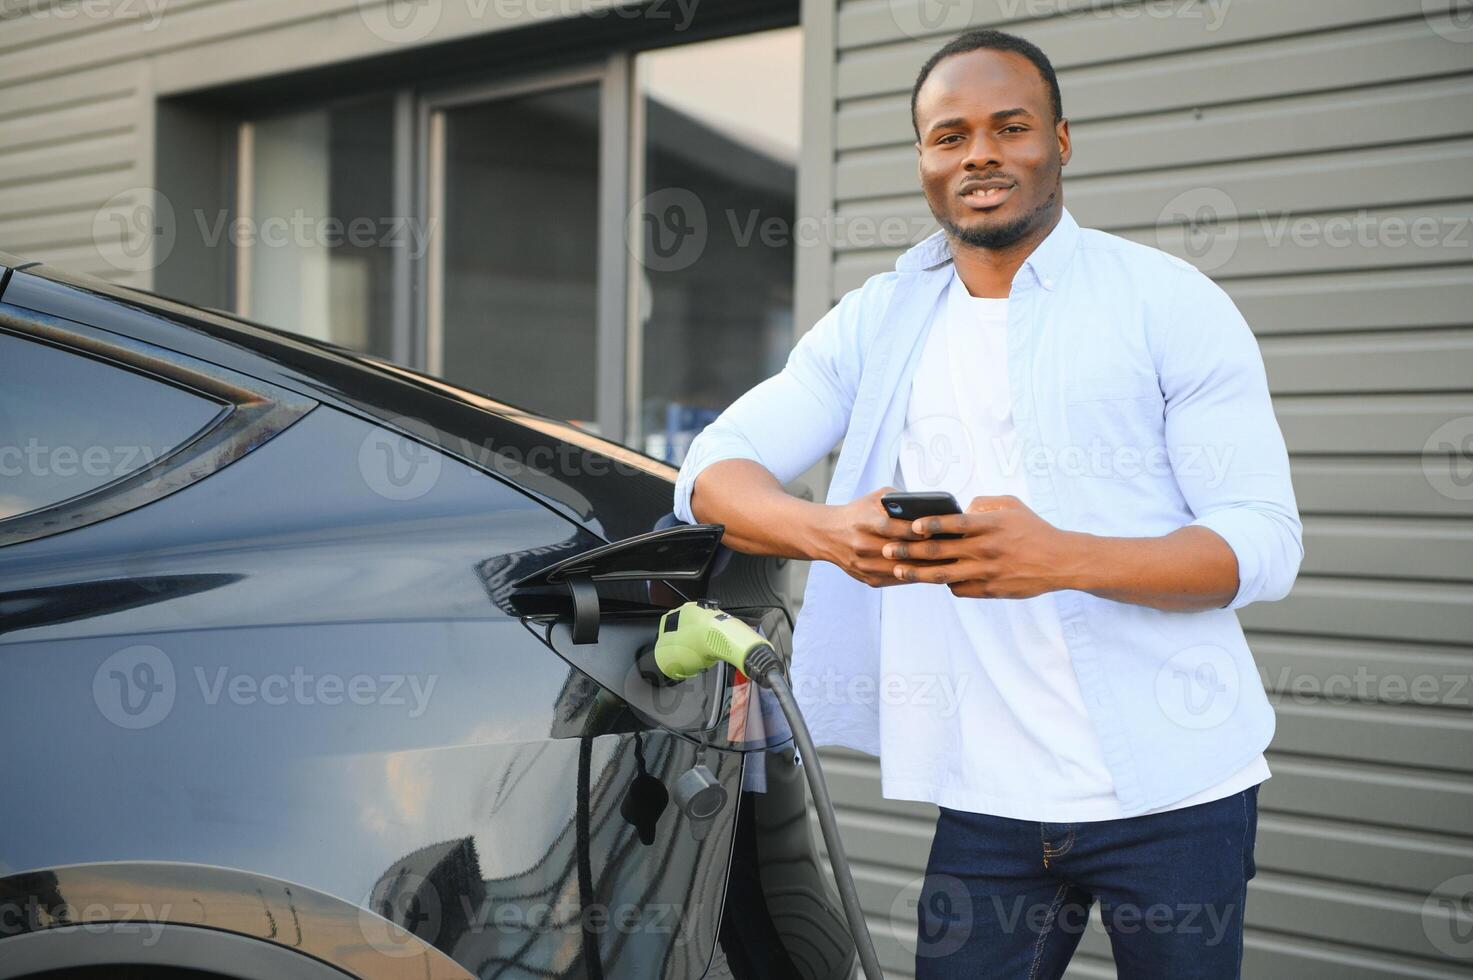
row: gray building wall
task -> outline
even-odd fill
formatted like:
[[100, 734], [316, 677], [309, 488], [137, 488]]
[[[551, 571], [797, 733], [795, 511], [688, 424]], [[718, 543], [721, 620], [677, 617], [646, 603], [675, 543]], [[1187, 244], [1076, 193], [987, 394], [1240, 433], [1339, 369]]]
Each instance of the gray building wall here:
[[[1455, 901], [1470, 901], [1473, 843], [1473, 491], [1447, 477], [1451, 451], [1473, 433], [1473, 12], [1467, 0], [1178, 0], [1094, 5], [1081, 0], [803, 0], [805, 141], [797, 210], [834, 235], [797, 251], [797, 323], [807, 326], [866, 276], [889, 268], [905, 243], [883, 237], [887, 217], [915, 238], [932, 228], [915, 180], [907, 94], [922, 60], [966, 26], [1002, 26], [1042, 45], [1058, 68], [1076, 151], [1066, 174], [1066, 200], [1079, 222], [1165, 248], [1196, 262], [1225, 286], [1258, 334], [1292, 460], [1308, 550], [1297, 586], [1288, 599], [1240, 611], [1279, 714], [1250, 901], [1245, 976], [1272, 978], [1466, 977], [1473, 943], [1448, 929]], [[0, 242], [6, 250], [142, 287], [154, 282], [144, 229], [97, 224], [110, 198], [140, 193], [171, 172], [201, 201], [223, 194], [189, 161], [156, 159], [158, 128], [196, 125], [157, 111], [159, 101], [197, 90], [473, 36], [599, 4], [508, 2], [490, 19], [484, 3], [434, 2], [435, 23], [390, 24], [352, 0], [114, 0], [115, 17], [61, 0], [0, 0]], [[826, 762], [882, 956], [897, 978], [911, 973], [912, 898], [929, 845], [935, 808], [881, 800], [873, 758], [832, 752]], [[1071, 976], [1112, 977], [1107, 943], [1094, 928]], [[820, 464], [801, 482], [820, 499], [826, 467]]]
[[[1449, 479], [1449, 450], [1473, 431], [1473, 16], [1469, 5], [1416, 0], [1330, 0], [1130, 3], [1092, 12], [1086, 2], [849, 0], [832, 9], [833, 90], [820, 94], [813, 127], [830, 124], [819, 159], [834, 159], [828, 191], [837, 225], [854, 233], [831, 249], [830, 304], [872, 274], [890, 269], [901, 247], [872, 238], [886, 217], [923, 232], [935, 229], [917, 185], [908, 100], [915, 74], [928, 55], [968, 26], [998, 27], [1021, 34], [1045, 49], [1058, 71], [1075, 154], [1065, 173], [1065, 201], [1080, 223], [1165, 249], [1196, 263], [1227, 290], [1258, 334], [1304, 520], [1306, 557], [1291, 596], [1239, 611], [1279, 719], [1269, 758], [1274, 777], [1262, 788], [1257, 877], [1250, 887], [1244, 975], [1255, 978], [1467, 977], [1473, 940], [1448, 938], [1452, 901], [1468, 902], [1473, 864], [1473, 488]], [[936, 808], [881, 799], [876, 759], [837, 750], [825, 762], [882, 958], [895, 977], [913, 975], [913, 900], [930, 846]], [[1070, 976], [1113, 977], [1113, 964], [1097, 913]], [[1183, 218], [1207, 222], [1192, 233]]]

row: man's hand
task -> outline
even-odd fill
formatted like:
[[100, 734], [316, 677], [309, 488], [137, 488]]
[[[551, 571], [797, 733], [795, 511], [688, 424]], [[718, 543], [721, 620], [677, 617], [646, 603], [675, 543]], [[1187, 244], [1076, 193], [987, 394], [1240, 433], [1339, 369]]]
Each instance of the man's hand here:
[[911, 523], [910, 530], [925, 538], [940, 533], [958, 533], [964, 536], [957, 539], [889, 542], [882, 547], [895, 581], [944, 584], [958, 597], [991, 598], [1026, 598], [1072, 586], [1083, 554], [1081, 535], [1052, 526], [1014, 496], [975, 497], [961, 514], [920, 518]]
[[[897, 542], [921, 541], [925, 536], [912, 529], [911, 522], [889, 516], [880, 498], [896, 489], [887, 485], [847, 504], [827, 506], [816, 532], [815, 557], [836, 565], [853, 578], [875, 588], [903, 584], [893, 573], [896, 566], [881, 553], [885, 547]], [[927, 569], [932, 562], [916, 562], [916, 568]]]

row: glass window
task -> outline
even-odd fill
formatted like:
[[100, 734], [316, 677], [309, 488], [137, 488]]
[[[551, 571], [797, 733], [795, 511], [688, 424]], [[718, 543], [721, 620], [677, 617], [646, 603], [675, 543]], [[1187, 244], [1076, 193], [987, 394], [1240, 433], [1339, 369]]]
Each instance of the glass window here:
[[597, 357], [622, 355], [596, 350], [600, 83], [591, 82], [444, 109], [443, 266], [440, 323], [443, 378], [517, 406], [595, 428]]
[[224, 405], [112, 364], [0, 332], [0, 520], [24, 514], [95, 490], [145, 467], [190, 440], [226, 410]]
[[386, 97], [256, 121], [247, 128], [247, 173], [240, 209], [245, 224], [245, 273], [239, 312], [250, 319], [385, 358], [392, 357], [391, 271], [394, 248], [416, 246], [406, 220], [394, 217], [392, 164], [393, 124], [392, 100]]
[[629, 236], [637, 258], [634, 292], [641, 389], [633, 443], [649, 454], [679, 464], [693, 436], [744, 391], [782, 368], [792, 343], [795, 198], [801, 82], [801, 32], [796, 27], [644, 52], [635, 59], [635, 74], [643, 132], [641, 197], [633, 217], [641, 223]]

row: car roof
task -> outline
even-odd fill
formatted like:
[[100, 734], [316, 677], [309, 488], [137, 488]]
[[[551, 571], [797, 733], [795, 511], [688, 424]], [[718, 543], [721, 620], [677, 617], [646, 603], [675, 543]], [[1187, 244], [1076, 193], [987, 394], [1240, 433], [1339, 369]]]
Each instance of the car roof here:
[[397, 429], [418, 440], [432, 436], [441, 449], [522, 488], [610, 541], [648, 531], [672, 510], [675, 467], [594, 434], [567, 421], [536, 413], [378, 358], [211, 309], [0, 253], [0, 266], [9, 270], [0, 303], [105, 329], [282, 386]]

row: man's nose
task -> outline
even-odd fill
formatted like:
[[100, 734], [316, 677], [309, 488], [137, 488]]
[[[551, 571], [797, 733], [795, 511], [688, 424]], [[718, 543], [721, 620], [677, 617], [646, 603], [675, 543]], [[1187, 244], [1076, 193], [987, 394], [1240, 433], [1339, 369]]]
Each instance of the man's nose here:
[[969, 169], [995, 169], [1001, 165], [1000, 143], [990, 132], [980, 131], [969, 140], [963, 166]]

